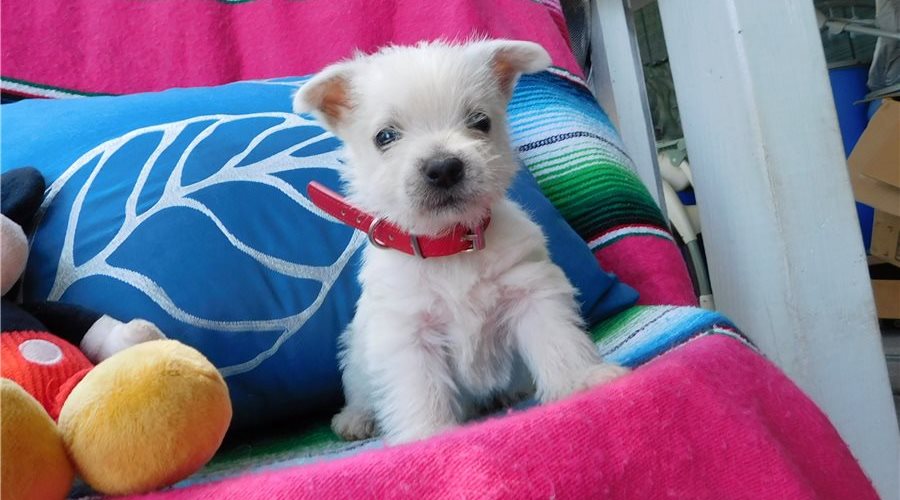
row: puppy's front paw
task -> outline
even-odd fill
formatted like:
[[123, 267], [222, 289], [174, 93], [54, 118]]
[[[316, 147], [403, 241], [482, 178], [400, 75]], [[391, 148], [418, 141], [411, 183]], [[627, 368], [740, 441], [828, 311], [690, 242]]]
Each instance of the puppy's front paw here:
[[630, 369], [611, 363], [602, 363], [602, 364], [592, 367], [587, 373], [579, 387], [576, 388], [576, 391], [580, 391], [605, 384], [629, 373]]
[[385, 443], [392, 446], [409, 443], [426, 439], [446, 431], [450, 429], [454, 428], [454, 424], [436, 424], [432, 426], [420, 425], [412, 426], [401, 431], [385, 434]]
[[367, 411], [356, 408], [345, 407], [342, 411], [333, 417], [331, 425], [333, 431], [344, 440], [351, 441], [368, 439], [375, 436], [375, 419], [373, 414]]

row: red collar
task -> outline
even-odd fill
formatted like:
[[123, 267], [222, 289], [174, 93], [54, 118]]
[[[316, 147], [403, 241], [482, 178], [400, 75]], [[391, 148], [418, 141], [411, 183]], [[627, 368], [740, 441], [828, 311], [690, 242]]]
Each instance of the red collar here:
[[312, 202], [321, 209], [346, 224], [367, 233], [370, 243], [379, 248], [390, 248], [423, 258], [440, 257], [481, 250], [485, 247], [484, 232], [490, 222], [490, 216], [485, 217], [480, 226], [473, 230], [460, 225], [456, 226], [448, 233], [439, 237], [418, 236], [407, 233], [382, 218], [373, 216], [349, 204], [338, 194], [317, 182], [313, 181], [308, 184], [308, 194]]

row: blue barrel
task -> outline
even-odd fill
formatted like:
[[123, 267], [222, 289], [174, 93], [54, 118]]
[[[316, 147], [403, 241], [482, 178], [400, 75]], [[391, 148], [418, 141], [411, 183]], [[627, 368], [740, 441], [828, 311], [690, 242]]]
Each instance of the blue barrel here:
[[[830, 81], [845, 153], [849, 155], [867, 125], [869, 117], [869, 108], [868, 103], [856, 103], [865, 97], [868, 92], [866, 84], [869, 69], [865, 66], [850, 66], [829, 70]], [[857, 210], [864, 243], [866, 250], [870, 247], [874, 211], [872, 207], [856, 202]]]

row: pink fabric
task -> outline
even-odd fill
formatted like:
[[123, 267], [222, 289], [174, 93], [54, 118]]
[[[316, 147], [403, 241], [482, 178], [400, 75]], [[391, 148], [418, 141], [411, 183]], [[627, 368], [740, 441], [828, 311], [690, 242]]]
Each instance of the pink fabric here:
[[698, 302], [687, 267], [679, 249], [672, 241], [655, 236], [632, 234], [596, 251], [595, 255], [602, 268], [616, 274], [621, 281], [629, 285], [640, 293], [638, 304], [645, 305], [675, 305], [696, 306]]
[[476, 34], [536, 41], [549, 50], [556, 65], [580, 75], [577, 64], [570, 50], [557, 0], [507, 0], [260, 0], [245, 2], [163, 0], [145, 1], [100, 0], [3, 0], [3, 22], [2, 71], [4, 90], [12, 90], [9, 78], [74, 91], [118, 94], [159, 90], [173, 87], [210, 86], [239, 80], [309, 74], [357, 49], [369, 51], [388, 43], [407, 44], [441, 37], [455, 39]]
[[354, 457], [133, 498], [245, 500], [313, 498], [511, 498], [583, 498], [800, 499], [875, 499], [876, 493], [827, 419], [799, 389], [771, 364], [734, 339], [722, 335], [697, 339], [647, 364], [629, 376], [607, 386], [549, 406], [471, 426], [425, 442], [366, 453]]

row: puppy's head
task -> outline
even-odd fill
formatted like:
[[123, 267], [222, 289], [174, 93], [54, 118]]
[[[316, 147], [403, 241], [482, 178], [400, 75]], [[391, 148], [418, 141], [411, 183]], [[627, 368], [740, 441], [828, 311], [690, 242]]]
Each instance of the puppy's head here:
[[492, 203], [504, 195], [518, 167], [512, 153], [506, 128], [506, 108], [519, 74], [544, 70], [550, 63], [550, 56], [539, 45], [529, 42], [494, 40], [458, 45], [436, 42], [410, 47], [388, 47], [370, 56], [360, 56], [328, 67], [304, 85], [294, 97], [294, 112], [311, 112], [331, 131], [345, 143], [350, 165], [342, 172], [350, 200], [362, 208], [418, 234], [437, 234], [456, 224], [477, 225]]

